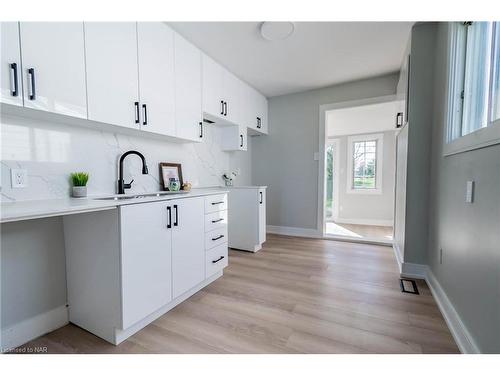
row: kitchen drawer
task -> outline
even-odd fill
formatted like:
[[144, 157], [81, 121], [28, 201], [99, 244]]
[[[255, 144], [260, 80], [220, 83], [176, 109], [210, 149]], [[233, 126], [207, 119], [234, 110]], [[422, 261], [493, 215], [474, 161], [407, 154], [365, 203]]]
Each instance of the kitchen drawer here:
[[226, 243], [228, 242], [227, 227], [223, 227], [223, 228], [216, 229], [205, 234], [205, 250], [207, 250], [212, 249], [212, 248], [221, 244]]
[[205, 199], [205, 213], [210, 213], [220, 211], [227, 210], [227, 194], [218, 194], [220, 195], [215, 195], [207, 196]]
[[222, 270], [228, 265], [228, 249], [227, 244], [222, 244], [206, 252], [206, 278], [207, 278]]
[[205, 232], [208, 232], [216, 229], [225, 228], [227, 227], [227, 210], [223, 210], [225, 211], [219, 211], [205, 215]]

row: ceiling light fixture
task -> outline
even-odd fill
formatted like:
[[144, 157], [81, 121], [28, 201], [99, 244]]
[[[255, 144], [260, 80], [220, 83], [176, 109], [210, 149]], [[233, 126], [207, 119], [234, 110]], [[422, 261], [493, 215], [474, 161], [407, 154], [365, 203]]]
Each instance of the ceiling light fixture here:
[[260, 27], [260, 31], [263, 38], [270, 41], [283, 40], [291, 36], [294, 31], [295, 26], [293, 22], [263, 22]]

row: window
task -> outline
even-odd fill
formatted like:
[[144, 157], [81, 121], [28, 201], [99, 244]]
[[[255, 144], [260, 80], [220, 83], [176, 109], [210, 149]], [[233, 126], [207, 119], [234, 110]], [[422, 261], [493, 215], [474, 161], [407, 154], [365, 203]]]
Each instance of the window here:
[[451, 154], [485, 146], [500, 142], [500, 89], [499, 85], [500, 77], [500, 22], [468, 22], [458, 23], [451, 23], [449, 60], [450, 64], [448, 111], [448, 123], [445, 152]]
[[348, 173], [347, 192], [352, 193], [381, 194], [382, 146], [383, 134], [369, 134], [367, 135], [348, 137], [348, 165], [349, 169]]
[[353, 189], [376, 189], [376, 158], [377, 140], [372, 141], [364, 141], [354, 142], [353, 147], [353, 178], [351, 182]]

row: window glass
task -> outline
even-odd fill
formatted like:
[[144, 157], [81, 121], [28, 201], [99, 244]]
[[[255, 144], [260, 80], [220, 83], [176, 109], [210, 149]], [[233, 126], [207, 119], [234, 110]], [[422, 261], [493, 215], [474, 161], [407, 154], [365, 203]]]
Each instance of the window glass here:
[[491, 67], [490, 63], [491, 59], [492, 45], [492, 22], [474, 22], [467, 27], [465, 58], [465, 67], [463, 105], [463, 118], [461, 135], [463, 136], [488, 125], [488, 121], [489, 77]]
[[360, 142], [354, 142], [353, 147], [353, 178], [352, 185], [354, 189], [376, 189], [376, 165], [377, 145], [377, 141], [362, 141]]
[[494, 26], [495, 26], [494, 44], [493, 53], [494, 54], [493, 61], [492, 92], [492, 106], [491, 121], [495, 121], [500, 119], [500, 23], [496, 22]]

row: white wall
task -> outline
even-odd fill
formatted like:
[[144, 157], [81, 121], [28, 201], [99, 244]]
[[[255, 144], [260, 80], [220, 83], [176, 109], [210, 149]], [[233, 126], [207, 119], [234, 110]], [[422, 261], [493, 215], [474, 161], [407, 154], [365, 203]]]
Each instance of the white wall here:
[[339, 177], [339, 190], [338, 194], [339, 214], [337, 222], [341, 223], [344, 222], [357, 224], [392, 225], [394, 209], [394, 189], [395, 167], [395, 131], [383, 131], [383, 146], [382, 190], [381, 194], [366, 194], [358, 193], [354, 194], [346, 192], [349, 185], [348, 168], [349, 159], [348, 152], [348, 136], [339, 137]]
[[314, 153], [319, 151], [319, 105], [395, 94], [398, 74], [391, 74], [384, 76], [362, 80], [311, 91], [269, 98], [269, 135], [265, 137], [257, 137], [253, 139], [252, 161], [252, 183], [260, 185], [267, 185], [267, 221], [269, 225], [317, 229], [318, 181], [318, 161], [314, 161]]

